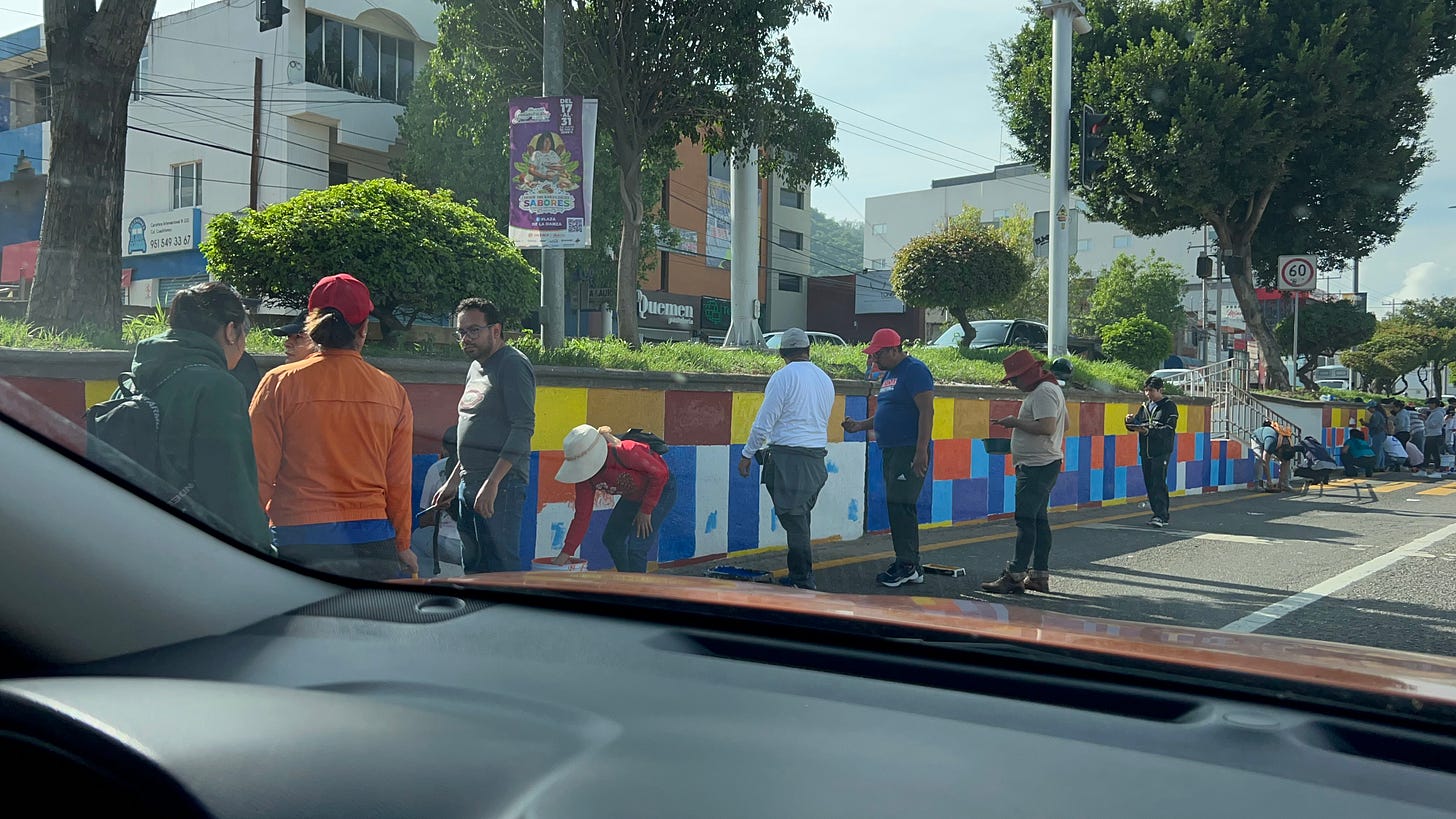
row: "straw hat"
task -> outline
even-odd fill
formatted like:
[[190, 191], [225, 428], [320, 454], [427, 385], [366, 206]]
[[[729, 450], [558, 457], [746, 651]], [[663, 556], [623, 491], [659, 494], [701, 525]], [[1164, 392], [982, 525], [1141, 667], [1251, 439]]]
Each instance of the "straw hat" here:
[[578, 483], [589, 479], [602, 469], [607, 456], [607, 443], [605, 438], [597, 428], [586, 424], [575, 426], [566, 436], [563, 443], [564, 462], [556, 475], [556, 481], [571, 484]]

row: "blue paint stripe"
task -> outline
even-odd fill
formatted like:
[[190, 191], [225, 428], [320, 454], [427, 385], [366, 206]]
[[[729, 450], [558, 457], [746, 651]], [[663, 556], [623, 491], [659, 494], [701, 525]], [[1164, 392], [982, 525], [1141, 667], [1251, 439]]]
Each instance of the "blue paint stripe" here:
[[736, 470], [737, 458], [730, 457], [727, 461], [729, 466], [727, 539], [729, 552], [759, 548], [760, 467], [755, 461], [751, 464], [749, 478], [742, 478]]
[[696, 552], [697, 447], [672, 447], [664, 457], [676, 481], [677, 496], [673, 507], [663, 521], [656, 539], [657, 560], [663, 562], [692, 558]]

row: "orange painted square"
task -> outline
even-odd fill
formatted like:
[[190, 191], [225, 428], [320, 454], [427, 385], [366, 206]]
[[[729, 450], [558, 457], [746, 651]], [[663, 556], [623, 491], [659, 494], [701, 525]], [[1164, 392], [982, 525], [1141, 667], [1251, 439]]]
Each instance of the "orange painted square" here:
[[1125, 434], [1116, 436], [1116, 453], [1117, 459], [1116, 466], [1123, 467], [1137, 466], [1139, 462], [1138, 449], [1138, 434]]
[[967, 439], [942, 439], [934, 442], [933, 463], [933, 480], [943, 480], [970, 479], [971, 459], [971, 441]]
[[1196, 448], [1196, 441], [1194, 433], [1177, 433], [1177, 448], [1178, 462], [1190, 462], [1195, 460]]
[[561, 502], [573, 502], [575, 497], [575, 488], [573, 484], [565, 484], [554, 479], [564, 460], [562, 451], [541, 451], [539, 455], [538, 490], [538, 509], [548, 503]]
[[1100, 470], [1104, 468], [1105, 436], [1097, 435], [1093, 435], [1085, 439], [1089, 442], [1091, 458], [1090, 468], [1094, 470]]

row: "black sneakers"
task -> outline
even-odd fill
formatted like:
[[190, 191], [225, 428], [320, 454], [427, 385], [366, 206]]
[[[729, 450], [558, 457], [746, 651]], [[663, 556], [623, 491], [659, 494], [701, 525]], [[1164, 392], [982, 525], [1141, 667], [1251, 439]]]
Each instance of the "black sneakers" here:
[[924, 582], [924, 575], [918, 566], [901, 563], [897, 560], [885, 571], [877, 575], [876, 580], [880, 585], [891, 588], [896, 588], [907, 583], [920, 584]]

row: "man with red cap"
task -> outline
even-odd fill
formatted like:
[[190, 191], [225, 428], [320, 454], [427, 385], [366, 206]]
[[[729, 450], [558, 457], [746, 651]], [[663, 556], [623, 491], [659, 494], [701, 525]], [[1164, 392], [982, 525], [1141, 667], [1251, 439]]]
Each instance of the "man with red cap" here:
[[1060, 472], [1063, 459], [1062, 447], [1067, 418], [1065, 397], [1055, 378], [1028, 350], [1018, 350], [1003, 360], [1005, 380], [1029, 395], [1022, 402], [1017, 416], [998, 419], [992, 423], [1011, 429], [1011, 455], [1016, 474], [1014, 515], [1017, 531], [1014, 559], [1006, 567], [998, 579], [980, 584], [984, 591], [996, 593], [1022, 593], [1028, 590], [1049, 592], [1049, 554], [1051, 547], [1051, 529], [1048, 516], [1049, 499]]
[[929, 452], [934, 412], [932, 375], [924, 363], [904, 352], [901, 338], [894, 329], [882, 328], [875, 333], [865, 351], [877, 369], [884, 372], [874, 414], [863, 420], [844, 419], [841, 425], [846, 432], [857, 432], [873, 429], [882, 459], [882, 469], [891, 534], [896, 556], [895, 562], [875, 579], [880, 584], [893, 589], [907, 583], [924, 583], [920, 559], [917, 503], [929, 468]]

